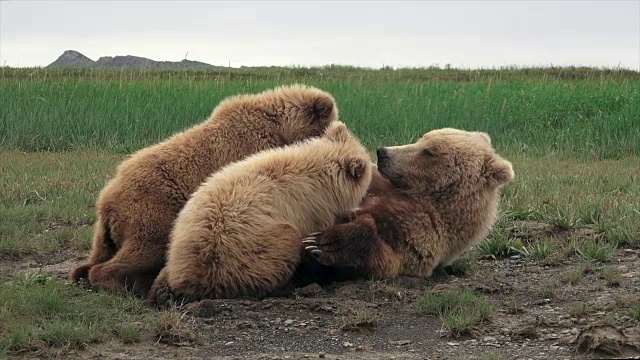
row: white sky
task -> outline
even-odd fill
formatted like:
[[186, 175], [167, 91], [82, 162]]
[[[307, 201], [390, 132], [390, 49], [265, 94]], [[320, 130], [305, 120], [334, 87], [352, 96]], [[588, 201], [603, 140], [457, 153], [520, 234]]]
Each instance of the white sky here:
[[66, 49], [76, 50], [95, 60], [101, 56], [136, 55], [158, 60], [180, 61], [188, 51], [187, 58], [217, 65], [308, 65], [343, 64], [376, 67], [384, 65], [400, 66], [428, 66], [434, 64], [473, 68], [509, 65], [564, 65], [619, 66], [640, 70], [640, 0], [616, 1], [519, 1], [362, 1], [206, 1], [4, 1], [0, 1], [0, 64], [11, 66], [44, 66], [55, 60]]

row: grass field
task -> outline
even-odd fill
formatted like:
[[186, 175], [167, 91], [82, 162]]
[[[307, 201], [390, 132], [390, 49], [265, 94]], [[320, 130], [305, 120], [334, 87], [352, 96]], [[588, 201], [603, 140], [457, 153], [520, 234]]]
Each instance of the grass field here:
[[[54, 264], [85, 255], [90, 247], [95, 197], [127, 154], [204, 120], [223, 97], [243, 92], [256, 92], [278, 85], [296, 82], [317, 86], [332, 93], [338, 102], [341, 117], [369, 148], [411, 142], [432, 128], [451, 127], [489, 132], [498, 151], [515, 165], [516, 181], [504, 189], [501, 220], [482, 250], [488, 254], [517, 249], [502, 232], [514, 221], [535, 221], [550, 224], [559, 229], [589, 228], [597, 233], [595, 244], [572, 245], [586, 257], [597, 257], [602, 247], [637, 247], [640, 235], [640, 74], [629, 71], [565, 68], [468, 71], [449, 69], [367, 70], [339, 67], [312, 69], [274, 69], [213, 71], [135, 71], [15, 69], [0, 69], [0, 317], [0, 351], [10, 355], [30, 350], [77, 348], [96, 341], [114, 339], [130, 342], [162, 331], [167, 314], [151, 312], [138, 300], [82, 291], [59, 280], [33, 274], [33, 267], [19, 265], [29, 261], [41, 264]], [[524, 254], [546, 259], [559, 239], [545, 239], [543, 243], [521, 244]], [[109, 309], [116, 309], [117, 316], [110, 316]]]

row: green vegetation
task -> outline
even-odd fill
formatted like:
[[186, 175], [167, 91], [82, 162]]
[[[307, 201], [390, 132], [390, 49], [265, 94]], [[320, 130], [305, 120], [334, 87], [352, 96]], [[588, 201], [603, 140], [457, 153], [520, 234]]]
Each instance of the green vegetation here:
[[528, 253], [532, 255], [535, 258], [543, 260], [547, 259], [553, 252], [554, 247], [552, 242], [546, 239], [545, 240], [537, 241], [529, 247]]
[[[0, 355], [53, 348], [70, 349], [109, 339], [131, 344], [150, 337], [165, 343], [197, 341], [198, 336], [177, 311], [153, 312], [140, 301], [68, 285], [43, 272], [20, 274], [15, 264], [25, 259], [52, 265], [86, 253], [90, 247], [96, 197], [117, 166], [130, 153], [204, 120], [223, 97], [245, 92], [256, 92], [281, 84], [302, 83], [319, 87], [332, 93], [339, 104], [341, 117], [369, 148], [412, 142], [429, 130], [442, 127], [487, 131], [500, 154], [513, 162], [517, 180], [503, 189], [500, 219], [487, 239], [477, 246], [479, 253], [496, 257], [520, 254], [552, 263], [571, 255], [583, 257], [583, 263], [564, 275], [547, 280], [539, 290], [546, 298], [562, 297], [563, 283], [577, 285], [585, 275], [598, 271], [608, 286], [617, 286], [622, 281], [619, 271], [599, 264], [612, 258], [616, 246], [636, 246], [640, 238], [640, 86], [640, 73], [634, 71], [574, 68], [481, 70], [429, 69], [371, 70], [332, 66], [323, 68], [279, 68], [182, 71], [176, 70], [0, 69], [0, 270]], [[469, 332], [494, 312], [491, 302], [468, 291], [430, 292], [418, 300], [421, 312], [437, 314], [454, 337]], [[381, 316], [370, 309], [357, 309], [344, 316], [345, 329], [374, 328]], [[513, 235], [514, 224], [528, 222], [552, 225], [553, 234]], [[401, 303], [410, 300], [391, 284], [373, 282], [373, 294]], [[479, 266], [468, 256], [455, 261], [449, 271], [455, 274], [473, 273]], [[520, 313], [522, 305], [510, 299], [505, 305], [510, 313]], [[630, 315], [638, 320], [638, 302], [623, 305]]]
[[616, 245], [605, 242], [598, 242], [592, 239], [584, 241], [577, 249], [578, 254], [586, 261], [599, 262], [605, 262], [611, 260], [614, 254]]
[[517, 239], [510, 239], [500, 232], [496, 231], [481, 242], [478, 246], [478, 251], [481, 255], [499, 257], [503, 257], [511, 255], [526, 253], [527, 250], [524, 247], [521, 241]]
[[489, 132], [502, 152], [529, 155], [568, 154], [589, 159], [615, 159], [640, 154], [640, 123], [636, 120], [640, 109], [640, 82], [629, 80], [640, 77], [634, 72], [594, 70], [559, 69], [515, 69], [504, 72], [490, 70], [480, 71], [423, 69], [405, 70], [370, 70], [330, 67], [324, 69], [277, 69], [248, 72], [224, 71], [179, 71], [7, 69], [0, 70], [0, 149], [26, 151], [96, 149], [127, 153], [163, 139], [171, 134], [204, 120], [223, 97], [244, 92], [257, 92], [277, 85], [298, 82], [316, 86], [331, 92], [339, 102], [341, 117], [368, 146], [410, 142], [428, 130], [448, 126]]
[[50, 347], [59, 348], [77, 348], [95, 342], [111, 338], [119, 339], [125, 342], [134, 342], [147, 324], [155, 323], [157, 314], [143, 301], [102, 292], [88, 292], [76, 286], [69, 286], [55, 281], [49, 276], [38, 273], [23, 273], [16, 280], [0, 285], [0, 350], [0, 354], [15, 354], [28, 350], [45, 350]]
[[428, 291], [420, 298], [418, 304], [420, 312], [437, 315], [443, 323], [443, 326], [447, 332], [454, 337], [458, 337], [465, 334], [473, 333], [474, 327], [489, 319], [495, 310], [493, 304], [486, 298], [477, 296], [471, 291], [467, 289], [459, 289], [452, 291], [434, 292]]
[[367, 329], [372, 329], [376, 327], [378, 323], [382, 318], [380, 312], [360, 306], [360, 307], [351, 308], [345, 311], [345, 313], [342, 317], [342, 324], [341, 329], [345, 331], [357, 331]]
[[573, 317], [583, 317], [587, 315], [591, 310], [590, 304], [586, 303], [578, 303], [568, 307], [568, 313]]

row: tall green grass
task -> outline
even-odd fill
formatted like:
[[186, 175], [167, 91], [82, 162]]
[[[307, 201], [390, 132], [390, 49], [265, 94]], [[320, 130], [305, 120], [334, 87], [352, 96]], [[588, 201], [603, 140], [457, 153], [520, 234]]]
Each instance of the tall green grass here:
[[[636, 71], [627, 74], [595, 72], [572, 80], [539, 72], [491, 72], [473, 77], [474, 71], [428, 70], [387, 71], [354, 70], [352, 77], [347, 70], [341, 68], [309, 75], [296, 69], [254, 73], [255, 77], [234, 72], [111, 70], [34, 70], [29, 73], [22, 69], [3, 70], [0, 85], [0, 150], [41, 151], [62, 151], [88, 148], [127, 153], [156, 142], [205, 119], [222, 99], [233, 94], [258, 92], [281, 84], [302, 83], [319, 87], [332, 93], [338, 102], [341, 117], [370, 148], [413, 141], [424, 132], [441, 127], [455, 127], [489, 132], [500, 152], [538, 155], [556, 153], [594, 158], [619, 158], [640, 153], [640, 81], [635, 80]], [[467, 78], [456, 81], [456, 74], [464, 74]]]

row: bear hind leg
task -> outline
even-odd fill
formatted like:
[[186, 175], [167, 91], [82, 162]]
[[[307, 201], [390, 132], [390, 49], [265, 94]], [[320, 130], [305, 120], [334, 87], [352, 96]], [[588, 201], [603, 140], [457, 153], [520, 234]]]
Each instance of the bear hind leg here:
[[132, 293], [136, 296], [144, 298], [148, 293], [164, 262], [164, 243], [152, 242], [146, 243], [144, 247], [133, 239], [129, 239], [113, 258], [103, 263], [93, 266], [89, 271], [89, 279], [91, 286], [126, 295]]
[[74, 268], [70, 274], [70, 278], [74, 282], [87, 284], [89, 280], [89, 271], [96, 265], [106, 262], [115, 256], [117, 249], [109, 227], [105, 224], [100, 216], [99, 216], [95, 225], [92, 248], [91, 253], [87, 262]]

